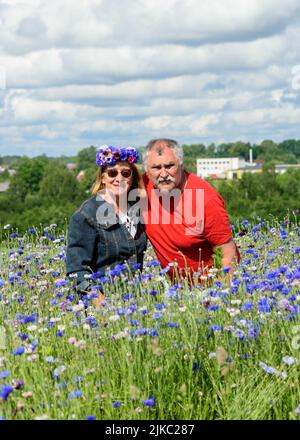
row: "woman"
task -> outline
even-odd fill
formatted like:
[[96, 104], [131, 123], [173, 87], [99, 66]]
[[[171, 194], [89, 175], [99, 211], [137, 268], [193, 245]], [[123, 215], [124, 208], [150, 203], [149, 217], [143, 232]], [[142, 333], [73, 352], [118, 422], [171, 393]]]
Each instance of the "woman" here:
[[[96, 163], [99, 168], [96, 180], [92, 190], [92, 197], [85, 201], [72, 216], [69, 223], [69, 233], [66, 257], [67, 275], [74, 277], [76, 290], [81, 295], [88, 293], [90, 288], [95, 282], [94, 278], [103, 276], [125, 262], [134, 271], [137, 267], [141, 267], [143, 262], [143, 254], [146, 248], [146, 237], [143, 225], [139, 220], [137, 213], [136, 197], [143, 187], [142, 180], [135, 165], [139, 158], [138, 151], [134, 148], [121, 148], [104, 145], [96, 151]], [[96, 304], [96, 308], [105, 297], [100, 292]]]

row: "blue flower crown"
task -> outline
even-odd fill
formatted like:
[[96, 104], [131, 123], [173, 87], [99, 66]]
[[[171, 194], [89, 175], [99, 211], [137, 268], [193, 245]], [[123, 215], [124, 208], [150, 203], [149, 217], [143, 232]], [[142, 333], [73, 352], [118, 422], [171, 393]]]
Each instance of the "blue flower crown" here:
[[106, 166], [115, 165], [119, 161], [126, 161], [129, 163], [136, 163], [139, 159], [139, 154], [137, 150], [133, 147], [123, 148], [114, 146], [102, 145], [97, 149], [96, 156], [96, 162], [97, 166]]

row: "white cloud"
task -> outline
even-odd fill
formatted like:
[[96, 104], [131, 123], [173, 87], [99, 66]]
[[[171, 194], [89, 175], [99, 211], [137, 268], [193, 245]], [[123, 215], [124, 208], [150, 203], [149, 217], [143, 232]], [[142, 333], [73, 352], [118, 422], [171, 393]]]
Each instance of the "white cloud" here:
[[209, 0], [195, 1], [167, 0], [163, 2], [156, 0], [86, 0], [82, 2], [67, 0], [8, 0], [0, 2], [0, 71], [5, 72], [6, 84], [0, 95], [0, 152], [26, 151], [56, 154], [70, 154], [90, 144], [110, 142], [142, 144], [154, 136], [177, 137], [180, 142], [211, 142], [220, 139], [233, 140], [239, 138], [252, 141], [265, 137], [279, 139], [283, 137], [299, 137], [299, 123], [300, 93], [293, 88], [293, 67], [300, 64], [300, 4], [298, 0], [287, 0], [283, 6], [280, 0]]

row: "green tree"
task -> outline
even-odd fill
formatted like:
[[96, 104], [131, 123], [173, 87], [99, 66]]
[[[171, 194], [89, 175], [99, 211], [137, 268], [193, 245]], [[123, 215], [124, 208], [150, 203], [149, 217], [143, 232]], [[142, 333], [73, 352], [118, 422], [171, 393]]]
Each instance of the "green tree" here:
[[45, 173], [40, 185], [39, 197], [42, 204], [44, 205], [55, 204], [62, 205], [66, 202], [71, 201], [77, 201], [79, 194], [79, 186], [74, 174], [70, 171], [62, 164], [58, 161], [50, 162], [45, 170]]
[[15, 175], [12, 176], [9, 189], [7, 190], [23, 201], [28, 193], [37, 193], [40, 188], [40, 183], [42, 179], [46, 165], [48, 164], [49, 160], [46, 156], [40, 156], [31, 159], [29, 158], [23, 158], [17, 170]]
[[92, 146], [90, 146], [79, 151], [76, 158], [77, 168], [79, 170], [84, 170], [88, 168], [93, 165], [95, 166], [96, 147]]

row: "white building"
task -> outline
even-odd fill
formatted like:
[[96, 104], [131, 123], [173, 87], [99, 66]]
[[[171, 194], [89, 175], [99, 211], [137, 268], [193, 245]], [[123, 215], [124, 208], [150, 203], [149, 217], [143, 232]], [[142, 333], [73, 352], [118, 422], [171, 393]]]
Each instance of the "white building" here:
[[224, 158], [205, 158], [197, 159], [197, 175], [203, 178], [211, 177], [224, 178], [226, 177], [226, 171], [231, 170], [236, 170], [245, 167], [246, 161], [243, 159], [236, 157], [226, 157]]

